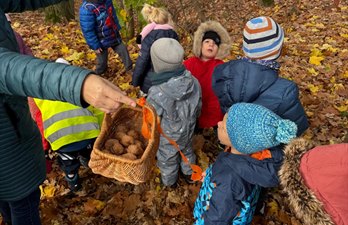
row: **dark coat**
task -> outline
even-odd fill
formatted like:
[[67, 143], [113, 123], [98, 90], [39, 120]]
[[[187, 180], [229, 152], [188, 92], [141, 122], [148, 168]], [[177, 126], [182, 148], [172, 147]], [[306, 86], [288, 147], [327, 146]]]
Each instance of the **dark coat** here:
[[152, 30], [141, 42], [141, 49], [138, 57], [136, 63], [132, 77], [132, 85], [136, 87], [139, 86], [144, 93], [147, 93], [149, 89], [152, 85], [149, 76], [149, 72], [154, 72], [153, 67], [151, 60], [150, 51], [152, 44], [157, 40], [161, 38], [172, 38], [176, 40], [179, 40], [177, 33], [173, 29], [165, 30], [159, 29], [157, 30]]
[[218, 98], [220, 103], [221, 109], [225, 114], [228, 111], [229, 107], [236, 103], [243, 102], [261, 105], [269, 109], [284, 119], [288, 119], [296, 123], [298, 127], [298, 135], [302, 134], [308, 127], [308, 121], [303, 107], [299, 98], [299, 91], [297, 85], [292, 81], [279, 77], [277, 71], [266, 66], [261, 65], [243, 60], [233, 60], [215, 67], [212, 84], [214, 92]]
[[281, 149], [272, 151], [272, 158], [269, 158], [261, 160], [254, 159], [248, 155], [238, 155], [227, 152], [220, 153], [216, 161], [213, 165], [212, 170], [211, 182], [216, 184], [209, 205], [209, 209], [203, 214], [204, 220], [204, 224], [211, 225], [217, 224], [226, 225], [230, 224], [242, 207], [242, 203], [250, 194], [255, 185], [258, 185], [262, 187], [276, 187], [279, 183], [277, 172], [280, 168], [283, 156]]
[[[19, 50], [14, 33], [4, 14], [6, 12], [19, 12], [25, 10], [31, 10], [51, 4], [59, 2], [59, 0], [33, 0], [29, 1], [11, 0], [1, 0], [0, 3], [0, 115], [0, 201], [14, 201], [22, 199], [27, 196], [37, 188], [44, 180], [46, 176], [44, 152], [42, 148], [41, 137], [38, 129], [31, 117], [26, 96], [66, 101], [70, 102], [77, 105], [82, 105], [80, 93], [83, 82], [90, 71], [67, 65], [54, 63], [19, 54]], [[63, 77], [63, 73], [70, 75]]]

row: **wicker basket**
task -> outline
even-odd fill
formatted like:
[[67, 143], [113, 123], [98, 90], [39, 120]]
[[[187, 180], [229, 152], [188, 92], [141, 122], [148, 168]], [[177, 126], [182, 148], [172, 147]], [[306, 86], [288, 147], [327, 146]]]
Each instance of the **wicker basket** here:
[[122, 182], [128, 182], [137, 185], [144, 182], [148, 179], [153, 167], [155, 164], [155, 158], [159, 143], [159, 134], [157, 130], [156, 113], [153, 107], [147, 104], [144, 106], [151, 111], [153, 120], [151, 130], [151, 138], [143, 141], [147, 146], [141, 158], [134, 160], [127, 159], [116, 155], [114, 155], [105, 150], [105, 143], [108, 139], [113, 138], [117, 125], [124, 125], [141, 133], [142, 121], [142, 115], [143, 117], [142, 109], [130, 107], [122, 107], [116, 112], [112, 114], [106, 114], [102, 125], [101, 132], [96, 141], [91, 155], [91, 159], [89, 165], [94, 173], [103, 175], [103, 176], [115, 179]]

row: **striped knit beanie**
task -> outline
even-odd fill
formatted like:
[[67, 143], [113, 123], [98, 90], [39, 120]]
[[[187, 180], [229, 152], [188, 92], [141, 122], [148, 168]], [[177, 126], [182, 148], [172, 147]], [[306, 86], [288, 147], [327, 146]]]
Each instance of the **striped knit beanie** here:
[[252, 19], [246, 23], [243, 32], [243, 49], [244, 53], [247, 57], [252, 59], [273, 60], [277, 59], [280, 55], [283, 42], [284, 38], [284, 33], [282, 28], [272, 18], [268, 17], [258, 17]]
[[281, 143], [289, 143], [290, 140], [296, 137], [297, 127], [295, 123], [289, 120], [284, 120], [268, 109], [259, 105], [248, 103], [238, 103], [231, 106], [228, 112], [226, 127], [228, 135], [233, 147], [240, 152], [246, 154], [250, 154], [279, 145]]

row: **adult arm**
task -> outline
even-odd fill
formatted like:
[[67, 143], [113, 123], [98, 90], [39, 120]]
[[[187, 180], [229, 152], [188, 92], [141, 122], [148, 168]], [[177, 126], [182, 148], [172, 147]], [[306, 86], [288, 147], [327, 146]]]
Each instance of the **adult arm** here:
[[28, 10], [35, 10], [39, 8], [44, 7], [51, 5], [56, 4], [62, 1], [67, 1], [65, 0], [1, 0], [0, 3], [0, 8], [5, 12], [22, 12]]
[[34, 97], [44, 99], [58, 100], [68, 102], [80, 106], [87, 106], [86, 102], [106, 112], [113, 112], [123, 103], [135, 106], [135, 101], [128, 97], [110, 82], [96, 75], [91, 74], [91, 71], [77, 67], [64, 64], [50, 62], [12, 52], [4, 48], [0, 48], [0, 93], [3, 94]]

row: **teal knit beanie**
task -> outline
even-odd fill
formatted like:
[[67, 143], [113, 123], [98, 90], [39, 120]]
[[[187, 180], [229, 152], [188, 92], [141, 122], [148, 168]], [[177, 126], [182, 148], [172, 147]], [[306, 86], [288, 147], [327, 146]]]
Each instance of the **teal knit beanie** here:
[[249, 154], [253, 153], [276, 146], [282, 143], [289, 143], [290, 140], [296, 137], [297, 127], [295, 123], [289, 120], [285, 120], [263, 106], [247, 103], [238, 103], [231, 106], [229, 110], [226, 125], [227, 133], [234, 148], [240, 152], [245, 154]]

